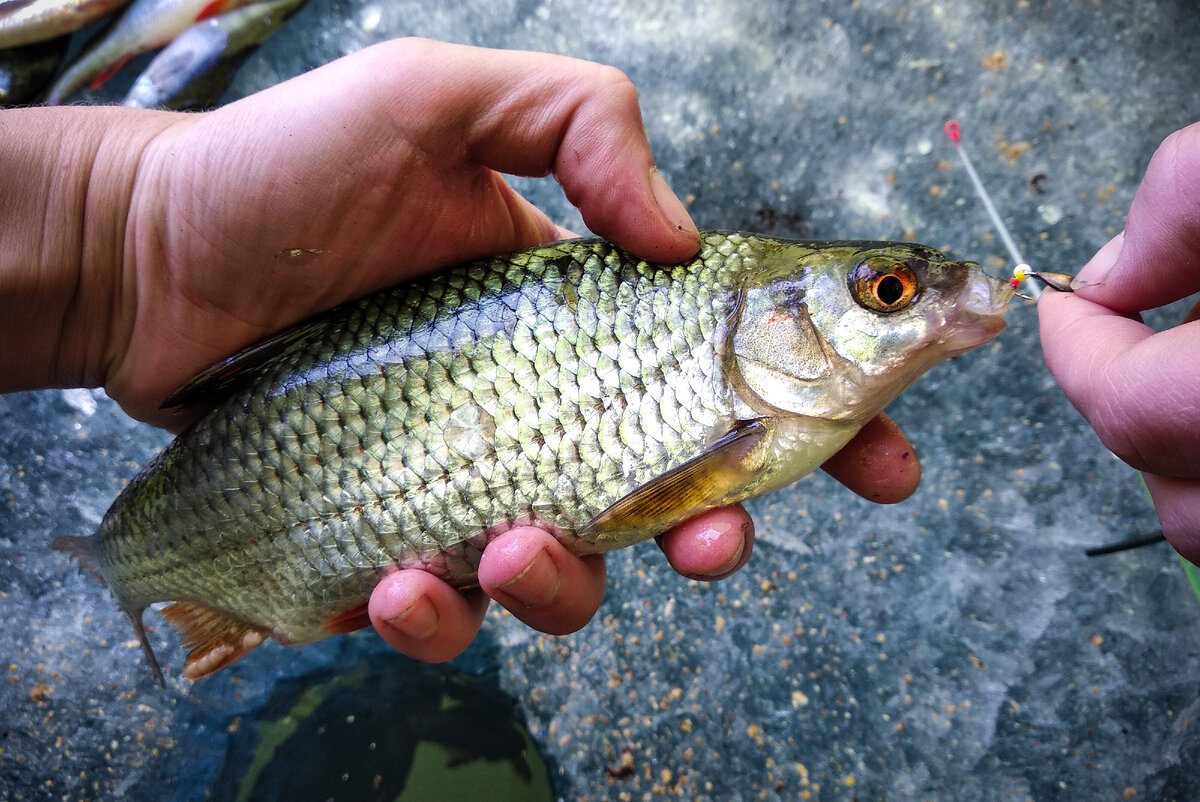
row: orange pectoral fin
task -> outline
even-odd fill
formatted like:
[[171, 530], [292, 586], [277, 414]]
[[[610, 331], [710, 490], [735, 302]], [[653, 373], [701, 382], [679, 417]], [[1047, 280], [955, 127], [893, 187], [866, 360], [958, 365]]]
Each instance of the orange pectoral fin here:
[[181, 601], [173, 603], [162, 610], [163, 616], [180, 632], [182, 641], [189, 649], [184, 666], [183, 674], [185, 678], [194, 680], [211, 674], [237, 660], [262, 642], [271, 634], [269, 630], [242, 622], [194, 603]]

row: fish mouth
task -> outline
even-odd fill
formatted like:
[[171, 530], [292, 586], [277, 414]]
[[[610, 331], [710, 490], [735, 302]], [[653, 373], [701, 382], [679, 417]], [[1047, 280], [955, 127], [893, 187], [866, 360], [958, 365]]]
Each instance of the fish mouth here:
[[1008, 282], [989, 276], [975, 265], [960, 294], [954, 318], [942, 341], [951, 356], [957, 355], [986, 343], [998, 335], [1007, 326], [1004, 317], [1015, 290]]

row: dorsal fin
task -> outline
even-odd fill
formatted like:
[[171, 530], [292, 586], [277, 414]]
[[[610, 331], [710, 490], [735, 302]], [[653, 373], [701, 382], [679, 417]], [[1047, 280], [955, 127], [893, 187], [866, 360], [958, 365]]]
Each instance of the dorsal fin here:
[[185, 678], [194, 680], [212, 673], [237, 660], [262, 642], [271, 634], [269, 630], [237, 620], [192, 602], [176, 601], [162, 610], [163, 615], [180, 633], [183, 644], [190, 649], [185, 661], [183, 673]]
[[123, 55], [112, 63], [102, 69], [92, 80], [88, 86], [93, 90], [98, 90], [122, 69], [131, 59], [132, 55]]
[[280, 359], [294, 351], [323, 330], [334, 309], [304, 321], [255, 343], [205, 369], [176, 389], [162, 402], [160, 409], [166, 409], [213, 403], [244, 387], [266, 372]]

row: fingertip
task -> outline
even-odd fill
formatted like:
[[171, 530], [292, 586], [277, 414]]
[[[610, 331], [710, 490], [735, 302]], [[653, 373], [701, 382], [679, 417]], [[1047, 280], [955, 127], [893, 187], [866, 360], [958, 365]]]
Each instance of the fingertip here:
[[[571, 197], [577, 204], [589, 228], [634, 255], [651, 263], [678, 264], [695, 257], [702, 245], [699, 232], [683, 204], [656, 169], [652, 168], [640, 180], [629, 174], [593, 178], [602, 188], [595, 190], [576, 191]], [[566, 176], [560, 176], [566, 189]]]
[[1120, 256], [1124, 244], [1125, 236], [1123, 231], [1112, 238], [1104, 245], [1096, 253], [1077, 273], [1075, 280], [1082, 287], [1093, 287], [1092, 293], [1096, 291], [1096, 286], [1105, 284], [1109, 275]]
[[822, 468], [838, 481], [867, 500], [882, 504], [892, 504], [906, 500], [916, 491], [921, 479], [921, 466], [913, 446], [896, 423], [886, 415], [881, 413], [865, 425], [845, 447], [823, 464]]
[[388, 575], [377, 585], [368, 603], [368, 615], [378, 634], [396, 650], [412, 658], [432, 663], [445, 662], [461, 654], [478, 633], [487, 607], [487, 597], [477, 590], [460, 593], [433, 575], [421, 570], [401, 570]]
[[557, 153], [553, 171], [568, 198], [580, 211], [589, 229], [638, 257], [654, 263], [680, 263], [695, 256], [701, 247], [699, 232], [686, 207], [655, 167], [639, 109], [636, 90], [625, 75], [613, 69], [602, 69], [589, 77], [589, 90], [578, 97]]
[[1174, 549], [1183, 557], [1193, 564], [1200, 566], [1200, 480], [1168, 477], [1146, 472], [1142, 475], [1151, 494], [1163, 533]]
[[1135, 316], [1126, 315], [1075, 294], [1044, 293], [1038, 307], [1040, 340], [1047, 366], [1066, 396], [1095, 425], [1092, 415], [1098, 406], [1105, 407], [1115, 395], [1124, 395], [1134, 382], [1130, 376], [1146, 362], [1131, 361], [1130, 350], [1155, 333]]
[[552, 552], [563, 548], [548, 531], [532, 526], [521, 526], [501, 534], [489, 543], [481, 559], [478, 571], [481, 588], [494, 598], [503, 597], [505, 602], [514, 601], [525, 607], [543, 607], [552, 604], [561, 586], [562, 579]]
[[655, 166], [649, 173], [650, 190], [665, 224], [664, 229], [668, 231], [674, 231], [673, 237], [677, 242], [672, 244], [672, 248], [678, 248], [678, 255], [669, 261], [681, 261], [695, 255], [701, 245], [699, 231], [683, 203], [671, 188]]
[[546, 530], [531, 526], [523, 526], [502, 534], [489, 543], [482, 556], [479, 568], [480, 585], [486, 593], [527, 625], [549, 634], [560, 635], [576, 631], [588, 623], [602, 602], [606, 577], [605, 563], [602, 555], [576, 556]]
[[686, 521], [656, 539], [672, 567], [679, 573], [688, 578], [709, 581], [726, 578], [742, 568], [749, 559], [753, 550], [754, 524], [748, 513], [739, 504], [708, 511]]

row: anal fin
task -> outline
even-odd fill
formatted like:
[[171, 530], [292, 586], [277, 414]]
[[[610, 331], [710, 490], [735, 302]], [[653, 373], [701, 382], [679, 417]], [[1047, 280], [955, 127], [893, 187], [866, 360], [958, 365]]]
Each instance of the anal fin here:
[[92, 90], [98, 90], [109, 80], [119, 72], [122, 67], [131, 60], [132, 56], [126, 55], [121, 57], [100, 71], [92, 80], [89, 85]]
[[211, 674], [237, 660], [261, 643], [271, 634], [269, 630], [237, 620], [192, 602], [176, 601], [162, 610], [163, 615], [180, 633], [183, 644], [190, 649], [184, 664], [183, 674], [185, 678], [194, 680]]

